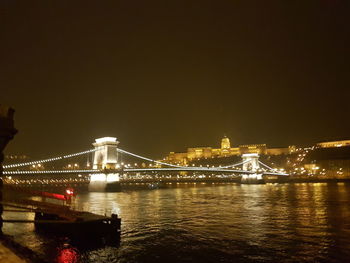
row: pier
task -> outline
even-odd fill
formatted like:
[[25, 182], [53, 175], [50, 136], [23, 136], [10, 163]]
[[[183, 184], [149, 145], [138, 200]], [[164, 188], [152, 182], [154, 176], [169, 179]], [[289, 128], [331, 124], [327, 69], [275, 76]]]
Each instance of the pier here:
[[[121, 225], [121, 220], [115, 213], [110, 216], [111, 217], [94, 214], [89, 212], [73, 210], [69, 205], [69, 204], [72, 197], [70, 195], [27, 190], [25, 189], [18, 189], [11, 187], [6, 187], [5, 193], [0, 204], [4, 207], [4, 211], [22, 213], [24, 212], [36, 214], [32, 220], [12, 219], [3, 218], [2, 223], [34, 223], [36, 230], [44, 230], [47, 232], [51, 232], [60, 233], [69, 236], [75, 237], [82, 236], [90, 238], [99, 237], [117, 237], [120, 235]], [[61, 202], [63, 204], [59, 204], [47, 201], [47, 199]], [[41, 197], [41, 201], [31, 199], [31, 197]]]

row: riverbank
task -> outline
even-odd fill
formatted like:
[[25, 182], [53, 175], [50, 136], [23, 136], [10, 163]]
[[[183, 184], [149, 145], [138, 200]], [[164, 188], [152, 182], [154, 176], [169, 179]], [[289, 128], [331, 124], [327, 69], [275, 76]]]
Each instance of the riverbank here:
[[13, 236], [6, 235], [2, 235], [0, 238], [0, 263], [48, 263], [48, 261], [46, 261], [40, 258], [39, 257], [36, 253], [27, 247], [20, 244], [15, 241], [12, 237]]
[[8, 248], [1, 242], [0, 245], [0, 263], [25, 263], [28, 262], [24, 260], [17, 256], [13, 251]]
[[[147, 189], [170, 188], [179, 186], [188, 187], [210, 185], [233, 184], [242, 184], [240, 177], [236, 177], [232, 178], [166, 178], [128, 179], [121, 179], [119, 182], [105, 186], [102, 186], [99, 192], [118, 192], [128, 190]], [[89, 183], [82, 184], [78, 186], [67, 185], [63, 184], [44, 185], [40, 184], [32, 184], [20, 185], [8, 184], [5, 182], [4, 186], [6, 191], [6, 186], [8, 185], [26, 189], [59, 193], [64, 194], [67, 187], [73, 187], [76, 193], [83, 193], [91, 191], [89, 188]], [[306, 183], [350, 183], [350, 178], [328, 178], [306, 177], [288, 177], [284, 178], [280, 178], [276, 180], [263, 180], [258, 184], [271, 183], [283, 184]], [[107, 187], [104, 191], [103, 188]]]

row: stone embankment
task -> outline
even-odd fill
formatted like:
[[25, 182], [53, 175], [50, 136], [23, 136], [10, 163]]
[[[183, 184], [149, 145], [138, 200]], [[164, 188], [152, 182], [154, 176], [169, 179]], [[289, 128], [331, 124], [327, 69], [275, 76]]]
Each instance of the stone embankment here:
[[[2, 163], [4, 156], [3, 151], [10, 140], [13, 138], [17, 131], [14, 127], [14, 123], [13, 118], [14, 110], [8, 107], [6, 107], [0, 104], [0, 201], [2, 201], [2, 188], [3, 184], [2, 177]], [[7, 243], [6, 238], [2, 233], [2, 217], [3, 207], [0, 202], [0, 262], [1, 263], [18, 263], [27, 262], [23, 259], [22, 259], [11, 250], [6, 244]]]

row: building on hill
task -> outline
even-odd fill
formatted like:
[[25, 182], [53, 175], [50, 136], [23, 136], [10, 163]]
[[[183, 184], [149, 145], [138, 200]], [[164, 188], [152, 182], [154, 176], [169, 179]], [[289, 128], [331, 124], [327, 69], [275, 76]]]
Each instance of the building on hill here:
[[266, 144], [250, 144], [248, 145], [239, 145], [239, 150], [240, 154], [254, 153], [258, 153], [260, 155], [266, 154], [267, 152], [267, 148]]
[[284, 148], [267, 148], [267, 144], [258, 144], [240, 145], [237, 147], [231, 147], [231, 143], [228, 137], [225, 136], [221, 141], [221, 148], [203, 147], [196, 147], [188, 148], [186, 152], [178, 153], [174, 152], [170, 152], [168, 156], [165, 159], [170, 163], [185, 165], [194, 160], [206, 159], [213, 158], [220, 158], [234, 156], [239, 156], [243, 154], [250, 153], [257, 153], [261, 155], [278, 155], [289, 154], [295, 151], [296, 147], [295, 146], [291, 146]]
[[225, 135], [224, 137], [221, 141], [221, 149], [230, 149], [231, 147], [229, 137], [228, 139]]
[[350, 146], [350, 140], [339, 140], [335, 141], [332, 141], [320, 142], [315, 145], [319, 148], [326, 148], [343, 147]]

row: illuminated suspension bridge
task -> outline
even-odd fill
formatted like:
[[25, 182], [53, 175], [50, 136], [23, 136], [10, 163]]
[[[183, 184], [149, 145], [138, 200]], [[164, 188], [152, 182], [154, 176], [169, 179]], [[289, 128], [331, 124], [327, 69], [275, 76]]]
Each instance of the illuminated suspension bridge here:
[[[98, 181], [115, 182], [119, 181], [121, 174], [146, 173], [181, 172], [196, 172], [218, 174], [228, 174], [233, 177], [242, 176], [246, 178], [255, 178], [264, 175], [285, 176], [289, 174], [282, 173], [263, 163], [259, 159], [258, 154], [243, 154], [241, 162], [223, 166], [214, 166], [210, 167], [186, 166], [178, 165], [160, 161], [149, 158], [118, 148], [118, 142], [116, 138], [112, 137], [103, 137], [95, 140], [93, 144], [94, 148], [89, 150], [35, 161], [4, 165], [4, 176], [23, 175], [76, 174], [85, 174], [89, 175], [91, 181]], [[79, 156], [89, 155], [93, 153], [93, 162], [92, 169], [65, 169], [39, 170], [23, 169], [23, 168], [75, 158]], [[152, 167], [137, 167], [123, 166], [121, 160], [120, 155], [130, 156], [139, 160], [150, 162]]]

